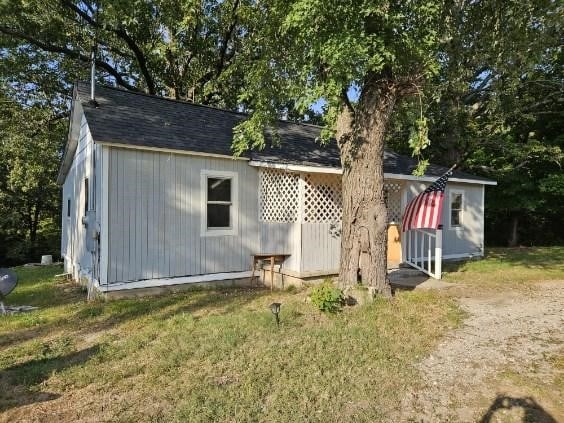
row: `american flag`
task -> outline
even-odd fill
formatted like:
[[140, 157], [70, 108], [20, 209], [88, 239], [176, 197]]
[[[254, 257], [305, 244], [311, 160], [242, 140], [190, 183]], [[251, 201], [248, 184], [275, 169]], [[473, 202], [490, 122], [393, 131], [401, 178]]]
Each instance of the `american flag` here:
[[453, 174], [450, 169], [425, 190], [410, 201], [405, 210], [402, 223], [402, 232], [412, 229], [425, 228], [437, 229], [440, 224], [445, 189], [448, 179]]

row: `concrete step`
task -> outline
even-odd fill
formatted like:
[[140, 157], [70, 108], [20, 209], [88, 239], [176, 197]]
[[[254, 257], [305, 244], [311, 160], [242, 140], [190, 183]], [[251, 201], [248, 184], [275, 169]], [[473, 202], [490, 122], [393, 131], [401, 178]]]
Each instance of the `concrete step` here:
[[388, 276], [390, 281], [406, 279], [413, 278], [430, 278], [427, 274], [416, 269], [409, 267], [411, 268], [402, 268], [396, 269], [389, 271]]

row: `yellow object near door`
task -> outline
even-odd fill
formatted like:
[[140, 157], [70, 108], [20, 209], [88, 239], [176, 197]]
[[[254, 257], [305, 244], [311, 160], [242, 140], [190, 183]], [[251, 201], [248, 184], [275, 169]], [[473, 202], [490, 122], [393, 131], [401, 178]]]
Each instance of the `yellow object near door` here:
[[400, 226], [397, 224], [390, 224], [388, 228], [388, 239], [387, 254], [388, 268], [391, 265], [399, 265], [401, 258], [401, 243]]

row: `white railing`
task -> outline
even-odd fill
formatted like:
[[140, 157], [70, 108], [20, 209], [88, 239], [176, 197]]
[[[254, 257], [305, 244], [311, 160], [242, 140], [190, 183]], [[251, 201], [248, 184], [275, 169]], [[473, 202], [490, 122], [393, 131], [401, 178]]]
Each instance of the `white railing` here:
[[442, 267], [442, 230], [415, 229], [404, 232], [405, 252], [405, 262], [411, 266], [423, 272], [436, 279], [441, 279]]

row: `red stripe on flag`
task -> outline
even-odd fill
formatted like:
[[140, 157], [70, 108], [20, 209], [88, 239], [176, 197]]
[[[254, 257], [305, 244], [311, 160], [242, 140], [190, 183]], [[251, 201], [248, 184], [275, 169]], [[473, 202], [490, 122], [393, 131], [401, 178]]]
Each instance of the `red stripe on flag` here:
[[436, 214], [433, 225], [433, 228], [437, 229], [439, 225], [441, 220], [442, 212], [444, 198], [444, 194], [442, 191], [439, 195], [438, 204], [436, 208]]
[[427, 203], [427, 209], [425, 212], [425, 227], [428, 228], [432, 227], [433, 216], [435, 215], [435, 207], [437, 199], [437, 191], [433, 191], [429, 196], [429, 200]]
[[415, 198], [411, 200], [410, 201], [406, 207], [403, 218], [402, 223], [402, 231], [404, 232], [409, 229], [409, 219]]
[[418, 213], [421, 203], [422, 202], [424, 193], [420, 193], [414, 200], [413, 206], [409, 217], [408, 224], [408, 229], [412, 229], [416, 227], [416, 223], [418, 215]]
[[416, 211], [417, 215], [417, 217], [414, 222], [414, 226], [415, 228], [419, 228], [423, 226], [423, 220], [425, 213], [425, 209], [429, 196], [427, 193], [423, 193], [419, 202], [419, 204]]

